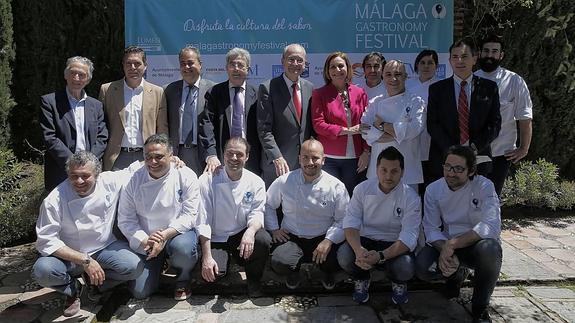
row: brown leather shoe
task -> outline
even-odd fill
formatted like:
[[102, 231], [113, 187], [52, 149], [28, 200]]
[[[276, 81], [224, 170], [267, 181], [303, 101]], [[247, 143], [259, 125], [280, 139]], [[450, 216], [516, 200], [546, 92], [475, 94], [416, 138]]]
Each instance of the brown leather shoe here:
[[179, 301], [183, 301], [188, 299], [191, 295], [191, 289], [186, 287], [180, 287], [182, 288], [177, 288], [174, 293], [174, 300]]
[[81, 305], [80, 298], [75, 296], [71, 297], [67, 297], [64, 306], [63, 316], [67, 317], [71, 317], [76, 315], [80, 311]]

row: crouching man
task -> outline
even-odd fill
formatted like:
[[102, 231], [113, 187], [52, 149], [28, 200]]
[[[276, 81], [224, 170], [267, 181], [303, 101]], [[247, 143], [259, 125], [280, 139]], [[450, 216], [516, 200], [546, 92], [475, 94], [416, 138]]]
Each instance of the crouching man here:
[[200, 192], [202, 200], [201, 224], [199, 228], [200, 239], [202, 250], [202, 277], [209, 282], [215, 281], [218, 276], [224, 276], [227, 271], [227, 262], [229, 253], [235, 257], [239, 263], [245, 266], [248, 288], [248, 296], [253, 297], [263, 296], [260, 283], [269, 253], [271, 237], [263, 228], [266, 194], [264, 182], [260, 177], [244, 168], [249, 156], [250, 147], [247, 141], [240, 137], [233, 137], [226, 142], [224, 149], [224, 168], [214, 173], [204, 173], [200, 178]]
[[475, 277], [472, 304], [473, 322], [491, 322], [487, 311], [490, 299], [498, 278], [502, 261], [502, 251], [500, 243], [501, 222], [499, 200], [492, 182], [484, 177], [476, 174], [476, 154], [469, 146], [453, 146], [448, 150], [443, 167], [444, 177], [429, 185], [425, 193], [423, 226], [427, 244], [418, 255], [416, 261], [416, 275], [424, 281], [446, 277], [445, 295], [449, 298], [459, 296], [459, 290], [468, 273], [468, 268], [473, 268]]
[[139, 257], [131, 251], [127, 242], [117, 240], [112, 232], [117, 203], [122, 185], [129, 180], [131, 171], [139, 168], [139, 164], [133, 164], [130, 168], [122, 171], [101, 173], [102, 167], [96, 156], [92, 152], [80, 151], [69, 157], [66, 163], [67, 180], [58, 185], [43, 201], [36, 227], [37, 237], [36, 247], [42, 256], [34, 264], [32, 276], [42, 287], [49, 287], [67, 296], [63, 315], [68, 317], [76, 315], [80, 309], [80, 284], [75, 278], [83, 274], [86, 282], [98, 287], [100, 291], [105, 291], [125, 281], [133, 280], [141, 274], [143, 267]]
[[378, 155], [376, 170], [377, 178], [367, 180], [361, 183], [355, 188], [343, 221], [343, 225], [347, 242], [339, 248], [338, 259], [342, 268], [351, 275], [355, 282], [353, 298], [357, 303], [365, 303], [369, 300], [370, 272], [372, 268], [383, 270], [387, 273], [392, 283], [392, 301], [396, 304], [403, 304], [408, 302], [407, 283], [415, 275], [415, 258], [413, 252], [416, 246], [421, 224], [421, 204], [419, 196], [411, 187], [401, 181], [404, 171], [404, 156], [394, 147], [388, 147]]
[[198, 260], [196, 227], [199, 204], [199, 189], [197, 177], [193, 171], [187, 167], [177, 168], [171, 163], [172, 149], [167, 136], [163, 134], [156, 134], [149, 137], [144, 144], [144, 154], [145, 166], [136, 172], [126, 186], [120, 200], [118, 210], [118, 225], [123, 234], [128, 238], [130, 247], [140, 255], [144, 265], [143, 273], [134, 281], [132, 292], [136, 298], [146, 298], [158, 289], [160, 275], [165, 259], [169, 257], [171, 266], [178, 271], [174, 295], [174, 300], [186, 300], [191, 294], [189, 283], [191, 272]]

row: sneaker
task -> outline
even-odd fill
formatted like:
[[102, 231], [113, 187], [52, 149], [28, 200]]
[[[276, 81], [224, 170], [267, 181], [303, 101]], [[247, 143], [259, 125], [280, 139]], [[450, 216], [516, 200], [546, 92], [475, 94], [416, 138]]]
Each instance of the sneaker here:
[[265, 296], [262, 290], [262, 286], [260, 282], [259, 281], [255, 282], [248, 281], [247, 286], [248, 296], [251, 298], [257, 298]]
[[174, 293], [174, 300], [179, 301], [187, 300], [191, 295], [191, 290], [190, 288], [182, 287], [181, 288], [177, 288]]
[[299, 274], [299, 272], [294, 272], [287, 276], [285, 282], [286, 287], [291, 290], [298, 288], [301, 282]]
[[355, 302], [362, 304], [362, 303], [366, 303], [369, 299], [369, 292], [370, 280], [355, 280], [354, 283], [354, 291], [352, 297]]
[[405, 304], [408, 302], [408, 294], [407, 283], [398, 283], [392, 282], [392, 297], [391, 297], [394, 304], [398, 305]]
[[63, 316], [67, 317], [71, 317], [77, 315], [80, 310], [81, 304], [80, 297], [76, 296], [67, 296], [66, 300], [64, 305]]
[[484, 309], [479, 316], [474, 316], [473, 319], [473, 323], [491, 323], [492, 321], [490, 317], [489, 313], [487, 309]]
[[336, 284], [334, 278], [335, 277], [331, 274], [324, 274], [324, 275], [321, 280], [321, 282], [323, 286], [326, 290], [332, 290], [334, 289]]
[[460, 290], [464, 282], [467, 278], [471, 271], [467, 267], [460, 266], [454, 275], [448, 278], [445, 284], [443, 291], [444, 296], [448, 299], [454, 298], [458, 298], [460, 294]]

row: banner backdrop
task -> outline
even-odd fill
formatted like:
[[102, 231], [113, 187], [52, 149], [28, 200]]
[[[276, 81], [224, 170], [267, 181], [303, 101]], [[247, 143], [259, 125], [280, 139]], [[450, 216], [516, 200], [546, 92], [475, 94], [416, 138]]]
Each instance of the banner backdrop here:
[[424, 49], [435, 49], [439, 54], [440, 62], [437, 75], [440, 79], [450, 75], [451, 71], [447, 62], [449, 49], [453, 35], [453, 0], [356, 0], [352, 1], [342, 0], [222, 0], [212, 1], [190, 0], [125, 0], [125, 45], [138, 45], [146, 51], [148, 59], [147, 81], [161, 85], [180, 79], [178, 57], [179, 50], [186, 45], [192, 45], [200, 50], [202, 57], [203, 77], [216, 81], [226, 80], [225, 53], [233, 47], [241, 47], [248, 50], [253, 56], [248, 78], [253, 85], [281, 74], [283, 70], [280, 60], [283, 48], [289, 43], [299, 43], [307, 50], [309, 63], [303, 76], [320, 86], [324, 84], [322, 73], [325, 58], [333, 51], [343, 51], [349, 55], [357, 75], [361, 73], [361, 62], [365, 54], [374, 51], [382, 52], [387, 59], [400, 59], [407, 64], [409, 74], [413, 77], [413, 63], [417, 54]]

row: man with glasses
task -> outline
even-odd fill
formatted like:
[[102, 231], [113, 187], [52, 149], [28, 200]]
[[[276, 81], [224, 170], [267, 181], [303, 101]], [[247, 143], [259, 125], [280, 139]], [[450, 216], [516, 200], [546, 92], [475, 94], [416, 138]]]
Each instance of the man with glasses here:
[[130, 248], [138, 253], [144, 264], [143, 273], [133, 282], [132, 291], [135, 298], [146, 298], [158, 289], [160, 274], [166, 257], [170, 258], [171, 266], [177, 270], [176, 286], [174, 294], [174, 300], [186, 300], [191, 294], [189, 283], [191, 272], [198, 260], [196, 227], [200, 201], [198, 180], [195, 173], [187, 167], [177, 168], [171, 164], [172, 150], [168, 137], [164, 134], [149, 136], [144, 145], [145, 167], [138, 170], [126, 186], [120, 198], [118, 209], [118, 225], [123, 234], [128, 238]]
[[262, 162], [263, 179], [268, 187], [279, 176], [299, 167], [298, 162], [298, 155], [302, 142], [310, 138], [313, 134], [313, 128], [311, 122], [311, 115], [310, 102], [313, 84], [301, 77], [306, 65], [306, 51], [300, 44], [290, 44], [284, 48], [282, 57], [283, 73], [279, 76], [260, 84], [258, 95], [258, 109], [257, 113], [258, 125], [258, 133], [263, 147]]
[[500, 243], [501, 223], [499, 201], [493, 183], [485, 177], [476, 174], [476, 154], [470, 147], [457, 145], [449, 148], [443, 165], [444, 177], [430, 184], [425, 192], [423, 225], [427, 244], [416, 257], [416, 275], [421, 279], [427, 281], [444, 277], [446, 279], [445, 296], [449, 298], [458, 297], [460, 288], [468, 273], [468, 268], [473, 268], [475, 273], [472, 307], [473, 322], [491, 322], [488, 311], [489, 301], [499, 276], [502, 260], [502, 251]]
[[207, 152], [206, 163], [206, 171], [211, 172], [220, 165], [223, 158], [224, 145], [230, 137], [241, 137], [247, 140], [251, 147], [250, 158], [245, 167], [259, 176], [261, 172], [260, 164], [261, 146], [257, 131], [257, 89], [252, 85], [247, 83], [247, 79], [250, 69], [250, 54], [247, 50], [240, 48], [233, 48], [226, 55], [226, 69], [228, 76], [228, 80], [213, 86], [205, 95], [206, 100], [204, 113], [200, 117], [200, 127], [198, 135], [202, 145]]

